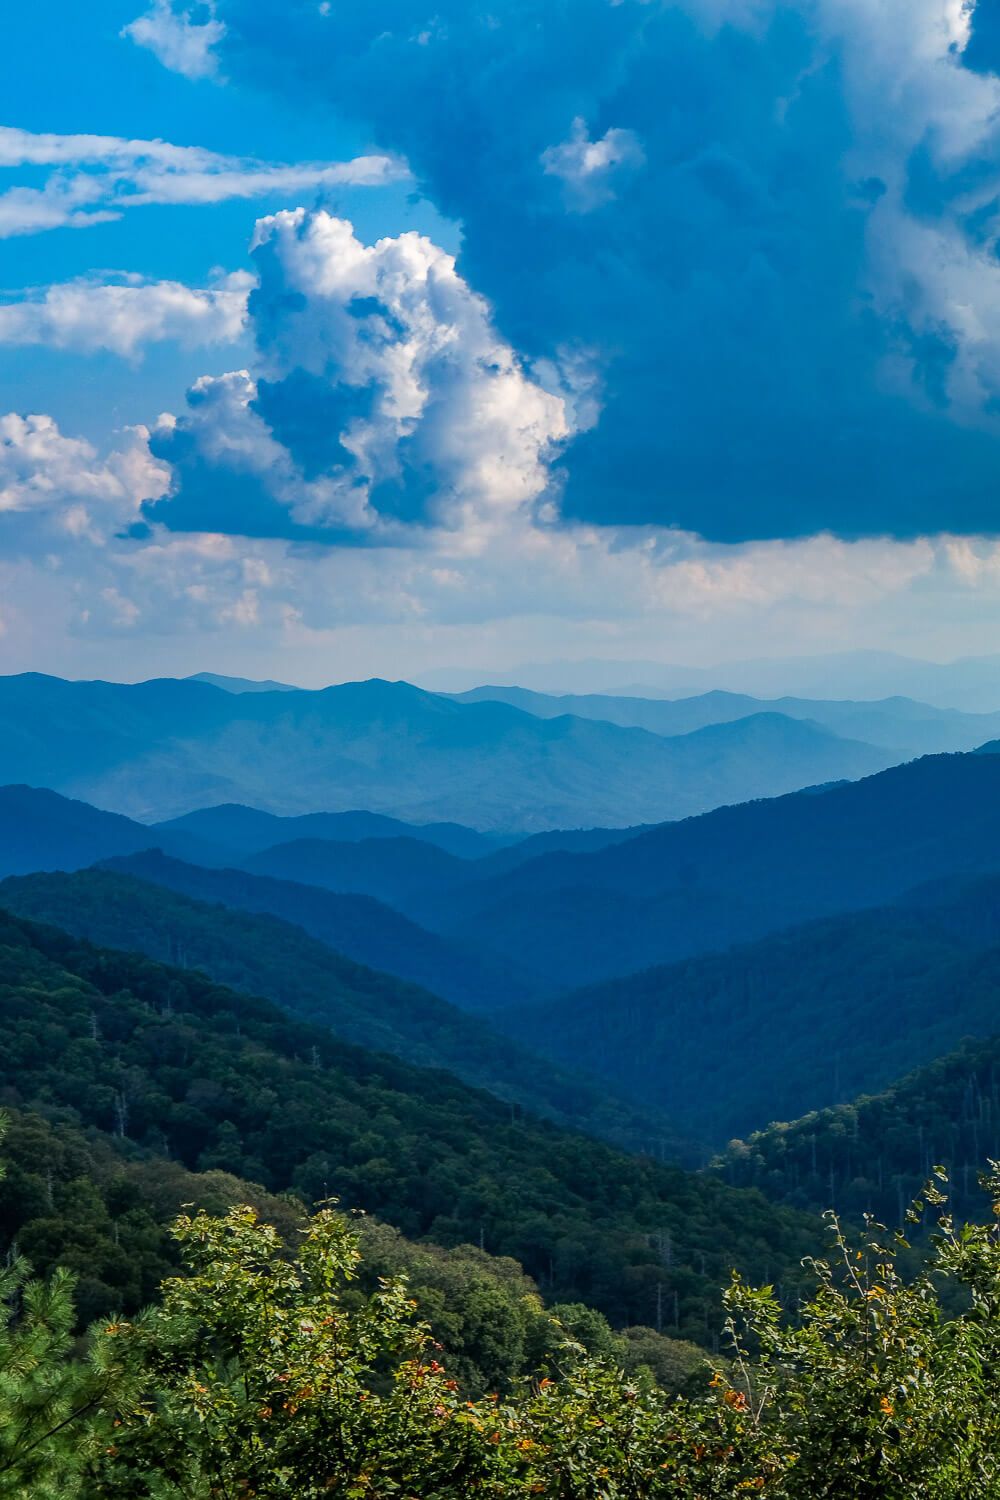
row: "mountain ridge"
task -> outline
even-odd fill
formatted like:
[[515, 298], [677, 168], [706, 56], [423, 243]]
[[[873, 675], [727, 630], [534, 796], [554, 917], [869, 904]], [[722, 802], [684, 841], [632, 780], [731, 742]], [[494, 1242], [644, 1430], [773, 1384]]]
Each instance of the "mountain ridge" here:
[[661, 825], [596, 853], [548, 853], [509, 872], [452, 892], [447, 905], [436, 903], [432, 892], [414, 916], [442, 933], [457, 932], [495, 952], [516, 954], [532, 971], [565, 988], [617, 977], [625, 953], [633, 971], [750, 941], [815, 918], [887, 903], [924, 879], [990, 872], [1000, 864], [1000, 755], [972, 753], [926, 757], [814, 795], [803, 792], [718, 809], [691, 819]]
[[535, 979], [517, 966], [462, 946], [416, 925], [407, 916], [367, 895], [340, 893], [295, 881], [283, 881], [241, 869], [201, 867], [170, 858], [155, 850], [111, 859], [102, 862], [104, 868], [156, 884], [197, 900], [250, 912], [262, 912], [294, 923], [312, 936], [356, 962], [429, 989], [464, 1010], [488, 1013], [510, 1003], [513, 996], [527, 998], [541, 991]]
[[717, 689], [693, 697], [672, 699], [602, 694], [544, 694], [516, 687], [486, 686], [452, 695], [462, 702], [502, 701], [543, 718], [566, 713], [618, 724], [623, 727], [641, 727], [666, 737], [686, 734], [710, 725], [739, 722], [760, 713], [776, 713], [796, 720], [816, 723], [839, 736], [897, 751], [901, 759], [922, 754], [972, 750], [1000, 731], [1000, 713], [963, 713], [954, 709], [941, 709], [900, 695], [872, 700], [813, 699], [791, 696], [765, 698]]
[[577, 826], [629, 826], [675, 818], [724, 802], [867, 773], [893, 759], [890, 753], [768, 714], [727, 729], [709, 728], [702, 740], [668, 740], [645, 731], [565, 716], [547, 721], [494, 702], [463, 705], [407, 684], [374, 680], [309, 691], [231, 694], [206, 682], [160, 679], [141, 684], [73, 683], [37, 674], [0, 678], [0, 714], [9, 728], [0, 748], [0, 782], [31, 781], [148, 822], [162, 822], [213, 804], [240, 803], [287, 815], [358, 807], [417, 823], [452, 821], [493, 833], [520, 834]]

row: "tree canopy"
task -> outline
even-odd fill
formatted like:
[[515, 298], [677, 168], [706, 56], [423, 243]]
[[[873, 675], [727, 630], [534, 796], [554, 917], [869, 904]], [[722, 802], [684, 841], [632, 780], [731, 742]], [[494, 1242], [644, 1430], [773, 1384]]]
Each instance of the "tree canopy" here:
[[[312, 1216], [293, 1255], [251, 1207], [236, 1207], [223, 1217], [183, 1216], [174, 1227], [185, 1273], [166, 1279], [157, 1305], [135, 1321], [112, 1320], [94, 1329], [84, 1360], [67, 1351], [65, 1276], [43, 1287], [14, 1266], [5, 1285], [7, 1316], [0, 1342], [0, 1495], [88, 1500], [209, 1500], [209, 1496], [399, 1498], [438, 1500], [479, 1494], [498, 1500], [675, 1500], [757, 1494], [776, 1500], [966, 1500], [997, 1495], [1000, 1484], [1000, 1432], [995, 1373], [1000, 1356], [1000, 1242], [994, 1224], [958, 1228], [941, 1213], [931, 1263], [909, 1283], [896, 1268], [902, 1240], [870, 1221], [858, 1245], [850, 1244], [832, 1217], [832, 1254], [811, 1263], [812, 1288], [793, 1318], [768, 1288], [752, 1289], [736, 1277], [726, 1294], [731, 1361], [706, 1366], [700, 1390], [678, 1397], [622, 1370], [613, 1348], [587, 1353], [569, 1325], [541, 1356], [537, 1370], [510, 1389], [470, 1399], [416, 1311], [404, 1280], [389, 1277], [358, 1295], [362, 1248], [346, 1218], [327, 1207]], [[965, 1305], [949, 1317], [942, 1303], [958, 1290]], [[931, 1185], [926, 1196], [940, 1214], [945, 1198]], [[1000, 1214], [1000, 1176], [988, 1183]]]

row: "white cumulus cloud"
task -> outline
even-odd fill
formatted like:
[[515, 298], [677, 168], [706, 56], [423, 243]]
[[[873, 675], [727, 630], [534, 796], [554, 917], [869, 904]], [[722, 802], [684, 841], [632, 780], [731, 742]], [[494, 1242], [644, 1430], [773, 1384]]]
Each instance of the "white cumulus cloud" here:
[[254, 278], [246, 272], [238, 272], [221, 278], [216, 285], [202, 289], [171, 281], [148, 281], [136, 276], [123, 276], [114, 281], [90, 276], [32, 291], [0, 306], [0, 345], [39, 345], [82, 352], [105, 350], [133, 358], [146, 344], [170, 339], [189, 347], [229, 343], [238, 339], [245, 325], [247, 300]]
[[163, 493], [169, 475], [153, 458], [147, 445], [148, 432], [142, 428], [127, 431], [122, 447], [102, 456], [89, 441], [64, 434], [50, 415], [0, 415], [0, 517], [16, 512], [40, 515], [71, 537], [104, 542], [114, 530], [137, 517], [142, 499]]
[[482, 545], [496, 519], [541, 501], [552, 485], [551, 465], [573, 432], [572, 411], [579, 402], [580, 371], [573, 370], [574, 400], [533, 377], [493, 325], [489, 307], [458, 274], [453, 256], [413, 232], [365, 246], [348, 222], [325, 213], [296, 210], [259, 220], [254, 246], [261, 282], [253, 300], [253, 328], [261, 360], [257, 371], [200, 381], [190, 412], [157, 448], [169, 460], [176, 455], [182, 491], [192, 459], [220, 466], [220, 440], [228, 444], [244, 469], [249, 464], [298, 525], [368, 530], [394, 536], [409, 523], [430, 521], [461, 533], [469, 547]]

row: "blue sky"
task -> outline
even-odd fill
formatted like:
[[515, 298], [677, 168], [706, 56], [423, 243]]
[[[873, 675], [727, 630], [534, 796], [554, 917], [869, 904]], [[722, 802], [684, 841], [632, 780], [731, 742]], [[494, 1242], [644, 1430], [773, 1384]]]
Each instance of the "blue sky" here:
[[6, 19], [0, 77], [0, 667], [125, 676], [214, 668], [307, 681], [564, 655], [699, 661], [871, 645], [940, 657], [1000, 648], [1000, 160], [1000, 19], [991, 0], [433, 0], [216, 0], [215, 4], [56, 1], [42, 17], [24, 10]]

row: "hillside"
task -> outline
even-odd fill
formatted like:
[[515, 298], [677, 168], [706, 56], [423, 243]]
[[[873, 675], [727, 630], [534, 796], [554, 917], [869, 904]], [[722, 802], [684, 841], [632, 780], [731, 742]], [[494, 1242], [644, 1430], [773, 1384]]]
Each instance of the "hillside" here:
[[213, 864], [222, 858], [222, 852], [206, 840], [184, 829], [166, 830], [157, 835], [146, 826], [118, 814], [106, 812], [43, 788], [25, 785], [0, 786], [0, 876], [25, 873], [41, 869], [77, 869], [111, 856], [147, 850], [155, 843], [178, 858]]
[[585, 826], [628, 826], [688, 816], [725, 802], [772, 795], [803, 785], [864, 775], [893, 761], [890, 752], [832, 737], [825, 730], [769, 714], [670, 740], [640, 730], [566, 716], [546, 721], [499, 702], [462, 704], [403, 684], [376, 680], [311, 691], [232, 694], [206, 682], [165, 680], [134, 684], [70, 682], [34, 674], [0, 678], [0, 715], [6, 730], [0, 749], [0, 781], [38, 783], [147, 822], [163, 822], [202, 807], [238, 802], [284, 815], [363, 808], [419, 824], [448, 821], [506, 835]]
[[884, 1087], [914, 1067], [930, 1062], [968, 1036], [988, 1036], [1000, 1028], [1000, 876], [920, 890], [901, 906], [845, 915], [790, 929], [750, 945], [657, 968], [498, 1015], [495, 1019], [508, 1033], [566, 1065], [590, 1070], [639, 1103], [666, 1111], [691, 1132], [722, 1147], [731, 1137]]
[[463, 1009], [486, 1013], [541, 993], [539, 984], [516, 964], [444, 938], [413, 923], [400, 913], [368, 896], [332, 892], [318, 886], [280, 880], [233, 869], [208, 869], [169, 858], [156, 851], [106, 861], [108, 867], [202, 901], [250, 912], [267, 913], [293, 923], [354, 962], [376, 968], [428, 989]]
[[300, 839], [249, 856], [241, 863], [250, 874], [314, 885], [336, 892], [363, 894], [408, 911], [415, 899], [463, 885], [475, 877], [475, 867], [431, 844], [408, 838], [385, 838], [342, 843], [319, 839]]
[[546, 855], [502, 876], [450, 893], [447, 905], [428, 898], [419, 914], [423, 923], [513, 956], [555, 985], [580, 985], [748, 941], [813, 918], [885, 904], [923, 880], [989, 872], [1000, 867], [1000, 755], [931, 756], [849, 785], [717, 810], [704, 816], [657, 828], [621, 844], [594, 853]]
[[[977, 1179], [987, 1163], [1000, 1157], [1000, 1038], [969, 1042], [882, 1090], [833, 1109], [816, 1111], [788, 1124], [776, 1124], [733, 1144], [715, 1166], [729, 1183], [758, 1186], [775, 1200], [804, 1207], [822, 1204], [857, 1219], [867, 1211], [891, 1226], [900, 1226], [910, 1200], [919, 1196], [935, 1165], [943, 1165], [949, 1174], [951, 1203], [958, 1219], [981, 1217], [984, 1206]], [[935, 1212], [925, 1213], [925, 1222], [934, 1224]]]
[[427, 991], [351, 962], [291, 923], [275, 917], [213, 906], [110, 870], [90, 870], [70, 875], [52, 874], [10, 879], [0, 884], [0, 907], [33, 920], [49, 923], [86, 940], [202, 971], [221, 984], [272, 1000], [290, 1013], [328, 1028], [344, 1041], [405, 1059], [421, 1067], [443, 1069], [520, 1107], [623, 1146], [673, 1160], [696, 1155], [656, 1110], [637, 1111], [612, 1090], [542, 1060], [517, 1043]]
[[812, 1223], [709, 1179], [634, 1157], [526, 1116], [512, 1123], [509, 1106], [452, 1078], [349, 1046], [322, 1029], [291, 1018], [270, 1003], [222, 988], [203, 976], [88, 944], [9, 916], [0, 922], [0, 1088], [9, 1107], [42, 1110], [118, 1138], [138, 1152], [170, 1157], [189, 1170], [221, 1168], [275, 1191], [294, 1190], [308, 1201], [333, 1195], [387, 1219], [408, 1235], [450, 1245], [479, 1240], [490, 1253], [514, 1256], [553, 1300], [587, 1300], [620, 1324], [647, 1322], [659, 1296], [677, 1294], [678, 1328], [705, 1338], [718, 1321], [715, 1288], [733, 1262], [759, 1280], [776, 1270], [789, 1275], [811, 1242]]

